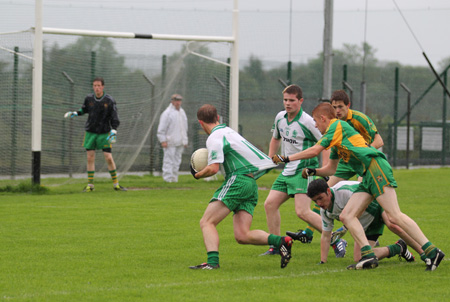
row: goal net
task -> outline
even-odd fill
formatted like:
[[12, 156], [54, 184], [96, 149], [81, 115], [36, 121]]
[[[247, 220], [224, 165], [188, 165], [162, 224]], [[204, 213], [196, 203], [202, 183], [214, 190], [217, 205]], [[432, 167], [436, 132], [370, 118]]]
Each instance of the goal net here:
[[[119, 176], [136, 172], [152, 173], [160, 170], [162, 163], [162, 151], [155, 135], [161, 113], [170, 103], [170, 96], [175, 93], [183, 95], [183, 107], [187, 114], [189, 145], [184, 152], [181, 170], [188, 170], [188, 159], [193, 151], [205, 145], [206, 136], [201, 132], [196, 117], [196, 110], [206, 102], [216, 106], [225, 123], [229, 121], [230, 73], [229, 61], [233, 44], [226, 42], [204, 42], [110, 38], [68, 35], [44, 35], [41, 175], [81, 177], [86, 177], [86, 152], [82, 146], [86, 116], [64, 119], [64, 112], [79, 110], [87, 94], [92, 93], [92, 79], [98, 76], [105, 78], [105, 92], [116, 100], [121, 123], [118, 129], [117, 141], [113, 146], [112, 151]], [[0, 178], [31, 177], [31, 122], [32, 50], [33, 32], [25, 32], [0, 35], [0, 84], [1, 126], [0, 139], [3, 143], [0, 152]], [[96, 176], [109, 170], [99, 149], [96, 154]]]

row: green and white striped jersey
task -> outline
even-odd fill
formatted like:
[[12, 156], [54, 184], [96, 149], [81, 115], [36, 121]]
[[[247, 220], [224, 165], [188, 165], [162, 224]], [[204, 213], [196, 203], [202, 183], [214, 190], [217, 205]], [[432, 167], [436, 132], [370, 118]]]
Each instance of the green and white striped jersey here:
[[[283, 156], [289, 156], [307, 149], [315, 145], [319, 141], [322, 136], [319, 130], [315, 127], [315, 123], [312, 117], [301, 109], [295, 118], [290, 123], [288, 120], [286, 111], [282, 111], [277, 114], [272, 129], [274, 139], [281, 139], [281, 148]], [[314, 158], [302, 160], [292, 161], [286, 164], [282, 173], [284, 176], [295, 175], [300, 172], [302, 169], [307, 167], [314, 168], [318, 167], [318, 158], [314, 156]]]
[[217, 126], [213, 129], [206, 142], [206, 144], [208, 151], [208, 165], [215, 163], [222, 163], [227, 177], [232, 175], [245, 174], [249, 174], [253, 175], [255, 179], [264, 174], [266, 170], [274, 168], [276, 166], [269, 157], [249, 142], [235, 131], [223, 124]]

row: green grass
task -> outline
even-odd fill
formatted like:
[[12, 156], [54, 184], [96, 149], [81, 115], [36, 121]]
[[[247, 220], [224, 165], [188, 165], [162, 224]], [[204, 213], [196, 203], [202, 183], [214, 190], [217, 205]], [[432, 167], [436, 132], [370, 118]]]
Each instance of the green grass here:
[[[352, 263], [353, 240], [350, 235], [345, 235], [351, 246], [345, 259], [336, 259], [332, 250], [327, 265], [316, 265], [320, 260], [320, 238], [318, 234], [310, 245], [294, 243], [291, 264], [281, 270], [279, 256], [257, 257], [268, 247], [239, 245], [234, 240], [231, 215], [219, 224], [221, 269], [213, 271], [192, 271], [187, 268], [205, 261], [206, 255], [198, 223], [210, 197], [221, 181], [195, 181], [190, 175], [182, 176], [178, 184], [166, 184], [158, 177], [123, 177], [121, 185], [136, 188], [127, 192], [114, 192], [109, 179], [97, 179], [94, 193], [80, 193], [86, 180], [42, 179], [43, 186], [49, 190], [43, 194], [12, 193], [11, 191], [0, 193], [0, 301], [277, 301], [349, 301], [367, 299], [371, 301], [445, 301], [450, 299], [450, 277], [448, 259], [450, 252], [450, 230], [449, 226], [450, 204], [447, 191], [450, 177], [450, 169], [396, 170], [395, 174], [399, 187], [397, 191], [402, 210], [416, 220], [430, 240], [448, 254], [435, 272], [424, 272], [425, 266], [420, 260], [413, 263], [400, 262], [397, 258], [383, 259], [377, 269], [368, 271], [346, 271], [346, 266]], [[253, 228], [267, 229], [263, 202], [277, 173], [270, 173], [257, 181], [260, 187], [260, 201], [255, 211]], [[295, 230], [306, 225], [295, 216], [292, 198], [281, 209], [283, 230]], [[398, 239], [387, 230], [380, 240], [382, 245], [391, 244]]]

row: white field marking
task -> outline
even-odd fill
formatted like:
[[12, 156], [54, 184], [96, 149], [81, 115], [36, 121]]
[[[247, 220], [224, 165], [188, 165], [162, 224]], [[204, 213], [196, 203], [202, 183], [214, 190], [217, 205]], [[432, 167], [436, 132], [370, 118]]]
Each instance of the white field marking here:
[[[224, 279], [207, 281], [191, 282], [161, 283], [151, 284], [146, 284], [145, 287], [149, 289], [156, 288], [164, 288], [185, 286], [200, 285], [230, 282], [251, 281], [264, 280], [285, 279], [295, 277], [301, 277], [315, 275], [319, 275], [325, 273], [329, 273], [344, 272], [348, 269], [340, 269], [338, 270], [331, 270], [308, 272], [309, 273], [294, 274], [279, 276], [272, 276], [250, 277], [230, 279], [222, 280]], [[14, 296], [9, 296], [5, 295], [0, 297], [2, 299], [8, 300], [27, 299], [50, 296], [66, 296], [77, 293], [84, 293], [107, 292], [123, 291], [123, 288], [113, 287], [107, 288], [100, 288], [87, 290], [75, 291], [57, 291], [34, 293], [25, 293], [20, 295]]]
[[292, 274], [280, 276], [259, 276], [249, 277], [230, 279], [223, 280], [223, 279], [218, 280], [214, 280], [194, 282], [187, 282], [165, 283], [148, 284], [144, 287], [149, 288], [159, 288], [170, 287], [200, 285], [212, 284], [216, 283], [233, 282], [263, 280], [285, 279], [295, 277], [300, 277], [316, 275], [320, 275], [324, 273], [331, 273], [344, 272], [348, 269], [340, 269], [338, 270], [332, 270], [316, 271], [304, 273], [296, 274]]

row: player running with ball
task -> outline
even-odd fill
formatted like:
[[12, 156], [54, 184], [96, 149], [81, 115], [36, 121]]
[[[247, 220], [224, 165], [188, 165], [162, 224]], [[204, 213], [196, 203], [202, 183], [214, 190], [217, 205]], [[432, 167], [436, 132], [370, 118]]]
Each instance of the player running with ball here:
[[208, 150], [208, 165], [202, 170], [197, 172], [191, 167], [192, 174], [196, 179], [208, 177], [216, 174], [219, 170], [219, 165], [223, 164], [225, 171], [225, 179], [221, 187], [217, 189], [209, 203], [200, 221], [200, 225], [207, 253], [207, 262], [199, 265], [189, 267], [193, 269], [205, 269], [209, 270], [219, 268], [219, 236], [216, 226], [232, 212], [234, 212], [233, 219], [234, 234], [236, 241], [240, 244], [265, 245], [273, 245], [279, 248], [281, 256], [281, 268], [286, 267], [291, 257], [291, 248], [293, 240], [289, 236], [283, 237], [271, 234], [261, 230], [250, 230], [254, 210], [258, 200], [258, 188], [255, 180], [271, 169], [275, 167], [270, 158], [251, 144], [235, 131], [224, 124], [220, 124], [216, 108], [212, 105], [206, 104], [198, 110], [197, 117], [202, 128], [209, 136], [206, 142], [206, 146]]

